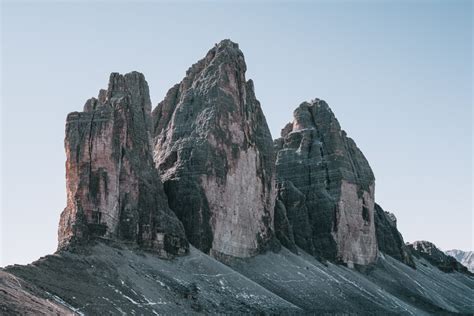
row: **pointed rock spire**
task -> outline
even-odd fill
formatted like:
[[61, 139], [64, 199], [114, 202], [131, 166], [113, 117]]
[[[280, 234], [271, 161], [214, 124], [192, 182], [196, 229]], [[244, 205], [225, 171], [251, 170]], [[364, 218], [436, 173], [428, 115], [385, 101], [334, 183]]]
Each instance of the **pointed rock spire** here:
[[170, 209], [158, 174], [153, 164], [150, 145], [151, 102], [149, 96], [148, 85], [143, 75], [137, 72], [125, 74], [111, 73], [108, 90], [100, 90], [98, 99], [94, 98], [87, 101], [84, 107], [84, 112], [73, 112], [67, 117], [65, 145], [67, 158], [66, 167], [67, 205], [61, 216], [59, 228], [59, 249], [66, 248], [77, 242], [84, 242], [96, 237], [125, 240], [135, 242], [143, 248], [154, 251], [164, 256], [177, 255], [186, 253], [188, 248], [182, 225]]
[[189, 241], [200, 250], [218, 256], [248, 257], [260, 253], [272, 238], [273, 214], [275, 197], [274, 158], [272, 139], [259, 103], [255, 96], [253, 83], [245, 78], [246, 65], [243, 54], [235, 43], [225, 39], [209, 51], [206, 56], [191, 67], [182, 81], [169, 90], [165, 98], [153, 112], [154, 142], [154, 161], [161, 174], [171, 207], [183, 222]]
[[377, 246], [374, 222], [374, 176], [367, 161], [352, 139], [347, 137], [326, 102], [316, 99], [310, 102], [303, 102], [294, 112], [294, 120], [282, 130], [282, 137], [274, 142], [278, 154], [276, 165], [279, 190], [278, 197], [286, 207], [288, 219], [293, 228], [295, 245], [316, 256], [349, 264], [366, 265], [375, 261], [377, 254]]

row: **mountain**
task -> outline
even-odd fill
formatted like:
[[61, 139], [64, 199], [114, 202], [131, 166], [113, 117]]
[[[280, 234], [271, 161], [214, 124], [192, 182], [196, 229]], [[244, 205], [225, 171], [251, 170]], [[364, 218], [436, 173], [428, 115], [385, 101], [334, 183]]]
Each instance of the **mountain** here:
[[274, 142], [277, 153], [276, 165], [279, 190], [280, 207], [286, 208], [286, 216], [293, 229], [293, 236], [286, 237], [307, 252], [329, 260], [334, 260], [350, 264], [366, 265], [374, 262], [377, 257], [377, 246], [374, 219], [374, 204], [375, 178], [367, 161], [352, 139], [348, 138], [326, 102], [316, 99], [310, 102], [303, 102], [294, 112], [294, 120], [282, 130], [281, 137]]
[[151, 104], [148, 85], [143, 75], [135, 71], [124, 76], [117, 73], [111, 74], [107, 90], [101, 90], [97, 99], [93, 98], [87, 101], [82, 112], [69, 113], [66, 122], [65, 146], [67, 159], [66, 166], [67, 205], [61, 215], [59, 227], [59, 250], [96, 237], [125, 240], [139, 244], [143, 248], [157, 252], [164, 256], [180, 254], [185, 254], [188, 248], [182, 224], [169, 208], [160, 178], [153, 164], [149, 138], [151, 123]]
[[259, 103], [255, 96], [253, 82], [245, 78], [246, 65], [243, 54], [237, 44], [225, 39], [209, 51], [206, 56], [191, 67], [182, 81], [169, 90], [165, 98], [153, 112], [153, 138], [155, 163], [162, 177], [170, 205], [184, 225], [189, 242], [202, 251], [216, 256], [250, 257], [261, 252], [272, 240], [273, 212], [275, 200], [275, 173], [273, 143], [271, 135]]
[[474, 252], [472, 251], [465, 251], [453, 249], [454, 250], [449, 250], [444, 252], [447, 254], [453, 257], [459, 262], [463, 265], [467, 267], [469, 271], [474, 273]]
[[67, 204], [60, 217], [57, 251], [30, 264], [8, 266], [0, 270], [0, 311], [1, 315], [194, 314], [268, 314], [445, 315], [474, 313], [474, 277], [465, 267], [428, 242], [405, 243], [397, 227], [397, 218], [375, 202], [375, 176], [361, 151], [342, 129], [328, 104], [319, 99], [301, 103], [294, 112], [293, 121], [283, 128], [281, 138], [273, 141], [252, 82], [245, 77], [246, 65], [243, 53], [235, 42], [226, 39], [212, 47], [205, 57], [189, 68], [183, 80], [170, 90], [152, 112], [147, 81], [141, 73], [111, 74], [107, 90], [100, 90], [98, 97], [87, 101], [82, 112], [73, 112], [67, 116], [65, 144]]

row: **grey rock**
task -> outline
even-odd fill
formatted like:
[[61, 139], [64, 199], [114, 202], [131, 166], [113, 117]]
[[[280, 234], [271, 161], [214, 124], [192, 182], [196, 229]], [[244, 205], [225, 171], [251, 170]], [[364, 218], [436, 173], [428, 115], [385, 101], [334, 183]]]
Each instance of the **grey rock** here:
[[150, 147], [151, 105], [148, 86], [142, 74], [135, 72], [124, 75], [111, 73], [108, 89], [100, 91], [98, 99], [94, 98], [87, 101], [82, 112], [71, 112], [67, 118], [65, 144], [67, 159], [66, 165], [67, 205], [61, 216], [59, 228], [59, 249], [67, 248], [78, 242], [85, 242], [94, 238], [122, 239], [139, 244], [142, 248], [152, 250], [164, 256], [185, 254], [188, 248], [182, 224], [169, 208], [159, 175], [154, 166]]
[[0, 270], [0, 315], [63, 315], [71, 313], [71, 309], [58, 303], [51, 299], [52, 297], [37, 287], [30, 283], [25, 281], [18, 277], [10, 273]]
[[[388, 256], [381, 255], [372, 268], [363, 273], [332, 263], [323, 264], [299, 248], [297, 256], [284, 248], [279, 252], [268, 252], [253, 257], [232, 259], [228, 267], [191, 246], [189, 255], [162, 260], [155, 254], [141, 251], [123, 243], [99, 242], [85, 247], [77, 247], [72, 251], [62, 251], [25, 266], [10, 266], [3, 271], [18, 281], [26, 294], [41, 298], [37, 304], [46, 309], [52, 303], [77, 314], [89, 315], [106, 314], [148, 315], [159, 314], [169, 315], [184, 314], [231, 314], [326, 315], [393, 315], [472, 314], [474, 310], [474, 278], [458, 272], [444, 273], [422, 258], [415, 258], [416, 270]], [[6, 302], [14, 312], [22, 309], [22, 301]], [[0, 272], [0, 297], [11, 292], [11, 287], [4, 287]]]
[[[54, 255], [47, 256], [26, 266], [9, 266], [6, 271], [24, 284], [30, 284], [40, 288], [41, 292], [35, 292], [30, 295], [42, 295], [51, 302], [55, 302], [64, 308], [82, 315], [176, 315], [201, 314], [302, 314], [302, 309], [288, 302], [216, 260], [191, 246], [188, 255], [176, 257], [172, 259], [163, 259], [152, 253], [141, 251], [123, 244], [98, 242], [91, 246], [83, 247], [78, 246], [72, 251], [61, 251]], [[0, 278], [0, 296], [4, 289]], [[20, 307], [22, 302], [16, 302], [13, 306]], [[49, 302], [41, 302], [45, 309]]]
[[161, 175], [171, 208], [183, 223], [188, 240], [197, 248], [216, 257], [223, 256], [246, 257], [255, 255], [267, 248], [273, 238], [272, 223], [275, 199], [274, 154], [272, 140], [267, 124], [259, 103], [255, 96], [253, 82], [245, 79], [246, 66], [243, 55], [237, 44], [224, 39], [208, 52], [206, 56], [190, 68], [182, 82], [170, 89], [164, 99], [153, 112], [154, 160]]
[[415, 267], [412, 256], [405, 243], [402, 236], [397, 228], [396, 218], [394, 214], [384, 211], [381, 206], [375, 203], [375, 217], [374, 215], [378, 248], [382, 252], [412, 267]]
[[[367, 265], [373, 263], [377, 256], [377, 246], [374, 221], [374, 176], [367, 161], [352, 139], [347, 137], [326, 102], [316, 99], [310, 102], [303, 102], [294, 112], [294, 121], [285, 126], [280, 139], [275, 140], [274, 144], [277, 152], [276, 168], [279, 191], [278, 198], [285, 206], [288, 220], [292, 227], [295, 244], [307, 252], [315, 256], [352, 265]], [[278, 232], [279, 236], [285, 232]], [[291, 241], [290, 236], [285, 237]]]

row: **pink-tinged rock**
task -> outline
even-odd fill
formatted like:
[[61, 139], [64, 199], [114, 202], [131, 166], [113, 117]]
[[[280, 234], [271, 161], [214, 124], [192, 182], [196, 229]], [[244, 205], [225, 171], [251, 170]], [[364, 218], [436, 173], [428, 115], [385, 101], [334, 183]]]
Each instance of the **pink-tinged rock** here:
[[169, 208], [159, 176], [153, 164], [150, 143], [151, 105], [148, 86], [143, 75], [136, 71], [125, 75], [111, 73], [108, 90], [100, 90], [98, 99], [94, 98], [87, 101], [84, 107], [84, 112], [73, 112], [67, 116], [65, 146], [67, 158], [66, 165], [67, 205], [61, 216], [59, 228], [59, 249], [66, 248], [77, 242], [86, 242], [97, 237], [130, 241], [164, 256], [185, 254], [188, 246], [182, 225], [175, 215]]
[[224, 40], [211, 49], [205, 57], [190, 68], [182, 82], [170, 89], [165, 98], [153, 112], [154, 132], [154, 160], [161, 174], [171, 207], [182, 221], [189, 241], [200, 250], [217, 256], [249, 257], [263, 252], [272, 238], [273, 214], [275, 197], [274, 158], [272, 139], [259, 103], [255, 96], [253, 83], [245, 78], [246, 66], [243, 55], [237, 45], [229, 40]]

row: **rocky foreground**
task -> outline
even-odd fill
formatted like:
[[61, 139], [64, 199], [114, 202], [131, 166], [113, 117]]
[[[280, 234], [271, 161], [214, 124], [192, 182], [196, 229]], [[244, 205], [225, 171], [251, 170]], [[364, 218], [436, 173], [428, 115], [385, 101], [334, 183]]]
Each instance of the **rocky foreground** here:
[[246, 66], [243, 54], [236, 43], [224, 39], [188, 70], [184, 79], [169, 90], [164, 100], [152, 111], [148, 84], [141, 73], [111, 74], [108, 87], [86, 102], [82, 112], [68, 114], [65, 139], [67, 204], [61, 215], [58, 232], [58, 251], [26, 266], [13, 265], [0, 270], [0, 315], [121, 314], [125, 315], [194, 314], [276, 314], [445, 315], [474, 313], [474, 276], [466, 267], [425, 240], [407, 245], [397, 227], [397, 218], [375, 202], [375, 176], [362, 152], [342, 128], [326, 102], [319, 99], [301, 103], [296, 109], [292, 121], [282, 129], [280, 138], [273, 140], [255, 92], [254, 82], [245, 78]]

